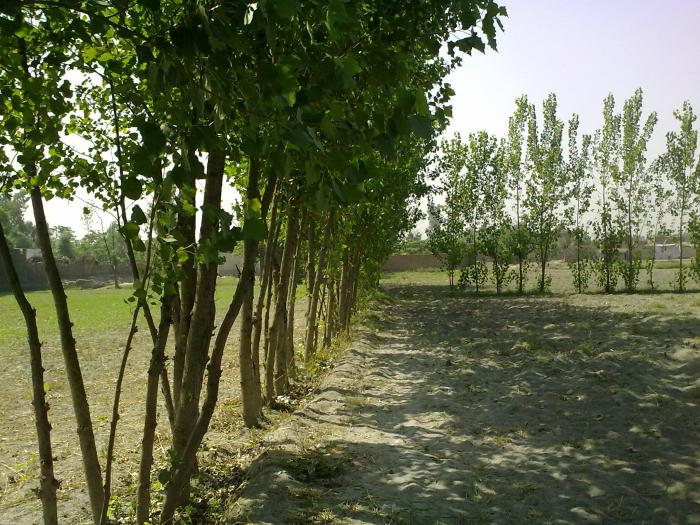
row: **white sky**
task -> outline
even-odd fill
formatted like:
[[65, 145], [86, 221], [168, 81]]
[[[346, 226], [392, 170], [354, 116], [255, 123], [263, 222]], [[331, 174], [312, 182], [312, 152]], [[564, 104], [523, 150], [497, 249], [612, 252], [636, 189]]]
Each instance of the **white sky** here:
[[[547, 93], [557, 93], [561, 118], [566, 121], [576, 111], [581, 117], [580, 132], [593, 132], [600, 124], [603, 98], [612, 91], [619, 106], [641, 85], [645, 93], [645, 118], [649, 111], [657, 110], [659, 119], [647, 156], [653, 158], [665, 149], [665, 132], [676, 127], [672, 112], [687, 98], [700, 113], [700, 0], [502, 0], [509, 10], [509, 18], [505, 20], [505, 32], [498, 36], [498, 52], [489, 51], [466, 58], [462, 67], [451, 75], [450, 81], [456, 92], [453, 102], [454, 119], [447, 135], [458, 131], [464, 135], [481, 129], [502, 136], [506, 133], [508, 118], [514, 109], [514, 100], [524, 93], [539, 107]], [[47, 203], [47, 216], [51, 224], [72, 226], [80, 236], [85, 231], [81, 222], [82, 203], [52, 202]]]

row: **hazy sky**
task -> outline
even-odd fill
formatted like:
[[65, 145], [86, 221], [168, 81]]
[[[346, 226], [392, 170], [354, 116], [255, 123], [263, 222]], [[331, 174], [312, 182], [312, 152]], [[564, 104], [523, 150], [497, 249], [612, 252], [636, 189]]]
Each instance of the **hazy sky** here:
[[[666, 131], [676, 127], [672, 112], [687, 98], [700, 113], [700, 0], [502, 0], [510, 14], [504, 22], [505, 32], [498, 36], [498, 52], [489, 51], [466, 58], [463, 66], [449, 78], [457, 94], [453, 100], [454, 118], [448, 134], [458, 131], [463, 134], [482, 129], [501, 135], [505, 134], [509, 115], [513, 112], [515, 98], [524, 93], [539, 107], [547, 93], [557, 93], [561, 118], [567, 120], [574, 111], [580, 114], [582, 132], [593, 132], [600, 124], [603, 98], [612, 91], [619, 105], [640, 85], [645, 91], [645, 118], [649, 111], [657, 110], [659, 118], [648, 156], [653, 157], [664, 150]], [[80, 220], [82, 205], [51, 202], [46, 206], [49, 223], [68, 225], [83, 233]]]
[[455, 90], [453, 123], [449, 131], [465, 133], [482, 129], [501, 135], [506, 134], [508, 118], [513, 111], [515, 98], [525, 93], [539, 108], [547, 93], [554, 92], [558, 97], [560, 118], [566, 121], [575, 112], [581, 116], [581, 131], [592, 131], [601, 125], [602, 100], [610, 92], [614, 93], [618, 107], [640, 86], [645, 94], [645, 118], [650, 110], [658, 111], [659, 119], [649, 153], [655, 155], [665, 149], [665, 132], [676, 127], [672, 112], [687, 99], [700, 111], [700, 0], [502, 0], [509, 12], [504, 31], [498, 38], [498, 53], [474, 54], [450, 79]]

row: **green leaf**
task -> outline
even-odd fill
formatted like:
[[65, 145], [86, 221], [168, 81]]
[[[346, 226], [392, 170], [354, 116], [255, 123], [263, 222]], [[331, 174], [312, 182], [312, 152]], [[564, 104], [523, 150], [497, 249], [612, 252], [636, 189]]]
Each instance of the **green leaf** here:
[[138, 225], [144, 224], [147, 222], [147, 218], [141, 207], [136, 204], [132, 209], [131, 223], [132, 222]]
[[137, 237], [138, 238], [132, 239], [132, 246], [135, 252], [145, 252], [146, 250], [146, 245], [144, 241]]
[[87, 62], [91, 62], [93, 60], [97, 57], [99, 50], [93, 47], [90, 47], [84, 50], [83, 50], [82, 54], [83, 60]]
[[291, 19], [297, 12], [297, 0], [274, 0], [273, 3], [275, 11], [280, 18]]
[[132, 222], [128, 222], [121, 227], [120, 231], [125, 238], [133, 240], [138, 238], [138, 236], [140, 229], [138, 225]]
[[141, 197], [143, 188], [140, 180], [135, 177], [125, 177], [122, 181], [121, 186], [122, 192], [125, 197], [133, 200], [137, 200]]
[[267, 236], [267, 227], [265, 221], [258, 217], [249, 217], [244, 223], [242, 233], [243, 238], [247, 240], [264, 241]]
[[408, 118], [412, 129], [416, 134], [422, 138], [428, 139], [432, 136], [433, 132], [432, 121], [428, 118], [423, 116], [417, 115], [412, 115]]
[[163, 485], [165, 485], [170, 481], [171, 477], [171, 473], [169, 469], [161, 469], [158, 474], [158, 481]]
[[342, 61], [345, 71], [349, 76], [353, 76], [361, 72], [362, 68], [359, 63], [353, 55], [347, 55]]
[[418, 115], [426, 117], [429, 116], [430, 111], [427, 99], [425, 93], [422, 89], [417, 89], [415, 92], [415, 110]]
[[150, 121], [146, 121], [137, 126], [141, 134], [144, 147], [148, 152], [154, 155], [160, 154], [167, 142], [166, 136], [158, 125]]
[[106, 62], [113, 59], [114, 57], [112, 53], [108, 52], [105, 52], [101, 54], [98, 59], [99, 62]]

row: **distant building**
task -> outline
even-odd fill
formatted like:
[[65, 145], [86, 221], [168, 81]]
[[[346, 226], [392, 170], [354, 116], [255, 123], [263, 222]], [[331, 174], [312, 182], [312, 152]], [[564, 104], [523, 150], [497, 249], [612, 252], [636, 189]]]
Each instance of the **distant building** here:
[[[677, 243], [669, 243], [665, 244], [654, 244], [654, 251], [656, 260], [665, 260], [680, 259], [680, 245]], [[691, 258], [695, 257], [695, 251], [694, 247], [686, 244], [683, 245], [683, 258]]]

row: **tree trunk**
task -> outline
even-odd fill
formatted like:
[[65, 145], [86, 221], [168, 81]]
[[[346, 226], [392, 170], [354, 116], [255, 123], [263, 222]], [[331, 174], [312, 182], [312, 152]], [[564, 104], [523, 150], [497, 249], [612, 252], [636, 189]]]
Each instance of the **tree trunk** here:
[[50, 434], [51, 426], [48, 417], [49, 406], [46, 400], [43, 363], [42, 362], [41, 344], [36, 319], [36, 312], [26, 297], [20, 282], [3, 229], [0, 223], [0, 260], [5, 268], [14, 297], [24, 317], [27, 332], [30, 360], [32, 387], [32, 399], [38, 443], [41, 476], [38, 494], [42, 505], [44, 525], [58, 525], [56, 492], [58, 487], [58, 482], [54, 476], [52, 447]]
[[326, 314], [324, 335], [323, 342], [323, 348], [329, 348], [332, 342], [334, 332], [336, 331], [336, 321], [337, 317], [336, 312], [337, 307], [336, 288], [334, 281], [332, 279], [328, 284], [328, 291], [329, 295], [328, 302], [328, 306]]
[[[340, 289], [338, 301], [339, 301], [339, 321], [340, 329], [347, 332], [348, 328], [347, 319], [349, 319], [351, 281], [351, 267], [349, 250], [345, 250], [343, 257], [341, 275]], [[452, 274], [450, 274], [450, 288], [452, 289], [453, 283], [452, 278]]]
[[[297, 269], [299, 260], [301, 253], [302, 242], [298, 238], [296, 252], [294, 258], [290, 278], [290, 284], [288, 296], [287, 315], [288, 315], [287, 324], [287, 333], [286, 350], [288, 375], [292, 379], [296, 377], [296, 370], [294, 348], [294, 334], [295, 310], [297, 286]], [[299, 228], [300, 232], [304, 231], [305, 222], [308, 220], [308, 215], [305, 215]]]
[[221, 373], [221, 363], [223, 354], [229, 334], [242, 306], [244, 297], [248, 292], [245, 287], [252, 285], [250, 281], [240, 280], [226, 314], [216, 337], [208, 367], [206, 395], [198, 418], [183, 452], [181, 461], [167, 487], [165, 499], [159, 523], [170, 525], [177, 505], [188, 482], [195, 463], [196, 453], [207, 431], [217, 402]]
[[[194, 255], [190, 254], [187, 260], [183, 262], [181, 266], [183, 277], [179, 287], [180, 294], [177, 330], [175, 336], [175, 348], [173, 360], [173, 390], [174, 406], [179, 407], [186, 350], [197, 288], [197, 273], [194, 261]], [[176, 226], [177, 230], [184, 238], [184, 244], [194, 249], [196, 242], [195, 238], [196, 224], [196, 215], [187, 216], [181, 213]], [[187, 196], [187, 201], [192, 207], [196, 206], [196, 196], [194, 192]], [[195, 191], [197, 186], [193, 184]]]
[[[257, 255], [258, 241], [251, 239], [244, 239], [244, 258], [241, 279], [241, 283], [244, 287], [242, 302], [242, 318], [240, 336], [239, 355], [242, 411], [245, 425], [250, 428], [259, 426], [262, 415], [262, 404], [260, 386], [259, 363], [255, 362], [252, 352], [253, 302], [255, 275], [255, 264]], [[256, 156], [250, 156], [250, 161], [246, 196], [249, 201], [260, 198], [259, 183], [260, 159]]]
[[[280, 268], [280, 276], [277, 284], [275, 309], [274, 316], [270, 330], [270, 346], [269, 351], [274, 357], [274, 393], [278, 395], [286, 393], [288, 389], [287, 360], [286, 346], [287, 338], [287, 308], [290, 279], [297, 247], [299, 220], [297, 202], [290, 202], [288, 213], [287, 230]], [[268, 398], [268, 403], [272, 403], [272, 399]]]
[[[275, 197], [273, 202], [269, 228], [263, 264], [261, 270], [261, 286], [258, 296], [253, 319], [254, 329], [252, 348], [253, 360], [256, 364], [260, 362], [260, 345], [262, 333], [264, 329], [266, 330], [269, 313], [269, 294], [272, 287], [272, 274], [273, 260], [275, 256], [274, 251], [276, 244], [276, 239], [279, 227], [277, 218], [278, 212], [278, 197]], [[268, 306], [265, 311], [265, 321], [263, 324], [263, 307], [266, 302], [266, 297]], [[266, 348], [267, 346], [268, 338], [266, 333]]]
[[150, 521], [150, 506], [151, 470], [153, 463], [153, 452], [155, 432], [157, 424], [157, 413], [158, 385], [160, 376], [165, 363], [165, 348], [168, 338], [171, 319], [171, 307], [169, 298], [165, 297], [162, 300], [161, 315], [158, 330], [158, 338], [153, 347], [148, 374], [144, 426], [142, 439], [141, 456], [137, 494], [137, 524], [141, 525]]
[[324, 245], [319, 257], [317, 269], [315, 273], [313, 290], [311, 295], [308, 313], [306, 332], [304, 357], [307, 364], [315, 352], [315, 342], [317, 319], [317, 313], [320, 296], [321, 288], [324, 278], [324, 274], [328, 253], [330, 250], [333, 220], [334, 216], [333, 209], [328, 211], [326, 223], [324, 229]]
[[60, 335], [62, 351], [73, 405], [87, 486], [94, 521], [98, 524], [101, 518], [103, 503], [103, 492], [101, 471], [96, 448], [89, 407], [78, 356], [66, 296], [53, 253], [48, 226], [44, 211], [40, 188], [34, 187], [30, 192], [35, 221], [38, 242], [41, 250], [45, 268], [54, 303]]
[[280, 278], [280, 271], [279, 262], [275, 253], [272, 263], [272, 271], [270, 284], [267, 293], [264, 324], [265, 339], [264, 350], [264, 374], [265, 378], [264, 387], [264, 400], [266, 404], [270, 405], [274, 396], [274, 353], [270, 351], [271, 347], [270, 316], [272, 309], [273, 292], [276, 288]]
[[120, 418], [119, 410], [123, 381], [128, 360], [132, 347], [133, 339], [138, 330], [137, 323], [138, 317], [140, 310], [140, 306], [138, 303], [133, 314], [130, 328], [125, 345], [116, 382], [113, 404], [105, 467], [103, 506], [100, 523], [103, 524], [107, 522], [107, 512], [111, 493], [112, 469], [117, 428], [118, 422]]
[[[189, 438], [198, 413], [200, 394], [216, 312], [214, 298], [218, 268], [216, 257], [212, 255], [213, 259], [199, 264], [194, 307], [189, 325], [176, 418], [173, 440], [175, 450], [180, 456]], [[203, 211], [200, 229], [199, 246], [205, 246], [218, 229], [218, 219], [215, 213], [220, 207], [226, 154], [219, 149], [209, 153], [207, 164], [207, 177], [202, 206]], [[180, 324], [184, 323], [181, 315]]]
[[679, 259], [679, 292], [684, 292], [684, 287], [685, 281], [683, 273], [683, 228], [684, 216], [685, 210], [683, 205], [680, 212], [679, 240], [679, 246], [680, 250]]

